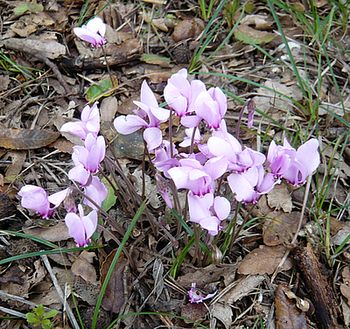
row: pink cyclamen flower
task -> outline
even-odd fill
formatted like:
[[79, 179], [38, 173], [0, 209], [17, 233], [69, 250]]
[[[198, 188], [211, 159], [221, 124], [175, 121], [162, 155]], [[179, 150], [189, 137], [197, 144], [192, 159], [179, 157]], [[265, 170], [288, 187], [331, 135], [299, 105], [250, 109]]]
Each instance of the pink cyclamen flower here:
[[84, 198], [83, 203], [93, 209], [98, 209], [106, 198], [108, 194], [108, 191], [106, 187], [101, 181], [98, 177], [92, 175], [90, 183], [86, 186], [84, 187], [84, 191], [85, 195], [95, 202], [96, 206], [86, 198]]
[[294, 185], [300, 185], [304, 184], [308, 176], [309, 176], [316, 170], [320, 163], [320, 156], [318, 151], [319, 143], [317, 139], [312, 139], [301, 145], [296, 151], [285, 138], [283, 146], [277, 145], [272, 141], [269, 148], [267, 158], [272, 172], [276, 177], [285, 179], [290, 183]]
[[89, 105], [85, 106], [81, 113], [81, 120], [78, 121], [65, 123], [60, 130], [62, 132], [67, 132], [71, 134], [79, 137], [84, 141], [86, 137], [90, 133], [97, 138], [100, 128], [100, 116], [98, 107], [96, 102], [91, 108]]
[[72, 238], [73, 237], [78, 247], [82, 247], [87, 246], [90, 241], [91, 237], [96, 230], [97, 226], [97, 210], [92, 210], [88, 215], [84, 216], [83, 208], [79, 203], [78, 208], [79, 214], [72, 213], [68, 213], [65, 217], [65, 223], [68, 228], [69, 234]]
[[203, 166], [198, 160], [189, 158], [179, 160], [180, 166], [169, 169], [168, 173], [178, 189], [188, 189], [195, 195], [201, 196], [213, 191], [214, 187], [215, 180], [220, 177], [225, 173], [227, 166], [227, 161], [221, 157], [213, 158], [207, 161]]
[[104, 24], [101, 18], [97, 17], [96, 17], [92, 19], [86, 24], [81, 27], [77, 27], [73, 29], [74, 33], [81, 39], [89, 43], [94, 47], [99, 47], [103, 46], [106, 42], [106, 40], [104, 37], [106, 30], [106, 24]]
[[219, 87], [214, 87], [206, 91], [201, 92], [196, 99], [194, 106], [195, 112], [198, 117], [204, 120], [207, 124], [209, 128], [218, 129], [223, 118], [227, 110], [227, 100], [226, 96]]
[[165, 177], [170, 178], [168, 171], [171, 168], [179, 166], [179, 161], [175, 157], [178, 153], [178, 152], [174, 144], [173, 145], [172, 149], [173, 157], [171, 155], [171, 149], [170, 144], [167, 140], [163, 140], [162, 145], [156, 149], [155, 150], [155, 156], [152, 162], [157, 169], [162, 172], [163, 172]]
[[198, 223], [202, 228], [207, 230], [209, 234], [213, 236], [217, 235], [221, 228], [221, 222], [229, 216], [230, 210], [230, 203], [226, 198], [217, 196], [215, 199], [212, 193], [208, 193], [202, 196], [194, 195], [191, 191], [188, 195], [189, 213], [189, 217], [191, 222]]
[[191, 289], [188, 291], [188, 295], [190, 303], [197, 303], [195, 304], [201, 303], [205, 300], [206, 300], [215, 296], [217, 292], [205, 295], [199, 290], [196, 287], [196, 283], [192, 283], [191, 285]]
[[118, 116], [114, 121], [114, 125], [118, 133], [125, 135], [130, 134], [140, 129], [145, 128], [143, 135], [145, 141], [146, 141], [149, 151], [152, 151], [160, 146], [162, 142], [162, 133], [160, 129], [160, 124], [168, 120], [171, 111], [159, 107], [155, 96], [145, 80], [143, 82], [141, 88], [141, 101], [133, 101], [139, 108], [136, 115], [132, 114], [125, 116]]
[[205, 86], [203, 82], [199, 80], [194, 80], [191, 82], [188, 81], [187, 76], [187, 69], [181, 69], [170, 77], [164, 90], [164, 96], [165, 100], [170, 108], [174, 110], [176, 115], [180, 117], [183, 117], [194, 110], [194, 102], [199, 94], [201, 92], [206, 90]]
[[70, 189], [68, 188], [48, 196], [47, 192], [42, 188], [37, 186], [31, 185], [24, 185], [17, 194], [21, 197], [21, 203], [22, 207], [34, 211], [40, 215], [44, 218], [48, 218], [52, 216], [53, 210], [59, 206], [64, 200], [70, 192]]
[[233, 173], [229, 175], [227, 179], [230, 187], [233, 193], [235, 193], [235, 197], [237, 201], [245, 203], [256, 203], [262, 194], [265, 194], [271, 191], [276, 183], [273, 174], [269, 173], [266, 174], [262, 165], [253, 167], [242, 173]]
[[92, 134], [88, 134], [87, 138], [85, 140], [84, 147], [80, 146], [75, 146], [72, 157], [75, 163], [80, 163], [84, 165], [85, 169], [92, 173], [96, 173], [98, 171], [100, 163], [104, 159], [105, 155], [106, 148], [105, 141], [103, 136], [94, 137]]

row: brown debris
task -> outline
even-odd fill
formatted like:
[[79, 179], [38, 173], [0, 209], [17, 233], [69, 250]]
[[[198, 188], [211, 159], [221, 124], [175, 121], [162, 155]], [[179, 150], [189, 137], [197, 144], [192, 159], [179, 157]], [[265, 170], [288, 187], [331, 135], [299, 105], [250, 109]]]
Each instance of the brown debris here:
[[301, 329], [308, 328], [306, 319], [306, 315], [298, 309], [293, 301], [289, 297], [288, 299], [287, 293], [289, 290], [287, 286], [283, 284], [277, 286], [275, 293], [275, 305], [276, 319], [275, 323], [276, 329], [284, 329], [288, 328], [293, 329]]
[[343, 327], [337, 321], [338, 313], [338, 305], [332, 287], [329, 283], [326, 276], [322, 272], [321, 265], [314, 252], [310, 244], [305, 247], [297, 247], [292, 250], [295, 264], [301, 273], [306, 287], [309, 294], [308, 296], [314, 305], [315, 311], [315, 319], [320, 329], [338, 329]]

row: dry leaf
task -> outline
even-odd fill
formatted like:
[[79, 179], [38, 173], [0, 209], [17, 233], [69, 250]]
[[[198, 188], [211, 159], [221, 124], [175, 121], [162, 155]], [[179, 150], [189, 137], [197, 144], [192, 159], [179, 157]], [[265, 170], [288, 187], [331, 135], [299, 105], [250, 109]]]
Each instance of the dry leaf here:
[[210, 311], [211, 316], [217, 319], [223, 323], [226, 329], [227, 329], [231, 328], [233, 313], [231, 307], [228, 305], [224, 305], [220, 303], [215, 303], [215, 304], [211, 306]]
[[[26, 159], [26, 152], [20, 151], [12, 151], [8, 153], [7, 152], [7, 157], [11, 157], [11, 164], [7, 167], [6, 172], [5, 178], [5, 182], [10, 183], [12, 183], [17, 177], [22, 170]], [[1, 136], [0, 139], [1, 141]]]
[[[204, 304], [202, 303], [196, 304], [190, 303], [181, 307], [181, 316], [185, 318], [185, 319], [185, 322], [194, 322], [205, 319], [206, 315], [207, 315], [208, 311]], [[186, 321], [186, 320], [190, 320], [188, 321]]]
[[268, 205], [272, 208], [276, 210], [278, 210], [282, 209], [285, 213], [290, 213], [292, 210], [293, 205], [291, 196], [288, 190], [288, 188], [286, 184], [281, 184], [279, 185], [275, 185], [273, 190], [272, 191], [268, 193], [267, 197]]
[[114, 120], [116, 112], [117, 112], [118, 108], [118, 102], [116, 97], [112, 96], [105, 98], [101, 101], [100, 110], [101, 121], [110, 122], [112, 122]]
[[242, 25], [251, 25], [255, 26], [256, 29], [261, 30], [267, 30], [272, 28], [273, 22], [274, 21], [269, 20], [268, 16], [262, 15], [258, 15], [254, 14], [252, 15], [248, 15], [243, 18], [240, 23]]
[[55, 59], [66, 54], [66, 50], [65, 46], [57, 42], [58, 41], [48, 40], [42, 41], [42, 40], [26, 38], [21, 39], [17, 38], [10, 38], [2, 41], [6, 48], [8, 44], [10, 49], [21, 51], [25, 50], [30, 53], [39, 53], [45, 57], [51, 59]]
[[[294, 212], [287, 214], [280, 212], [274, 212], [269, 214], [268, 219], [264, 222], [263, 231], [263, 240], [265, 245], [270, 246], [274, 246], [286, 243], [290, 243], [297, 229], [301, 213], [299, 212]], [[305, 224], [306, 218], [304, 217], [303, 223]]]
[[204, 29], [205, 25], [203, 21], [201, 19], [197, 18], [192, 18], [194, 19], [186, 19], [182, 21], [181, 21], [177, 24], [176, 25], [173, 32], [172, 37], [175, 42], [178, 42], [187, 39], [192, 38], [192, 39], [196, 38], [201, 34]]
[[[251, 251], [241, 262], [238, 267], [238, 273], [247, 275], [266, 274], [272, 274], [276, 269], [287, 249], [283, 245], [275, 246], [271, 247], [263, 245]], [[292, 268], [292, 263], [288, 257], [279, 271], [284, 271], [288, 270]]]
[[93, 260], [96, 256], [94, 252], [82, 251], [81, 253], [76, 259], [72, 265], [71, 269], [74, 274], [81, 277], [82, 278], [86, 281], [90, 283], [95, 285], [97, 283], [96, 281], [97, 277], [95, 268], [92, 264]]
[[252, 276], [245, 277], [235, 282], [237, 284], [236, 285], [220, 298], [219, 302], [223, 302], [229, 305], [234, 303], [246, 296], [255, 289], [265, 280], [264, 276], [260, 275], [250, 275]]
[[203, 287], [208, 284], [219, 281], [221, 277], [233, 272], [236, 270], [236, 265], [223, 265], [225, 264], [219, 265], [212, 264], [206, 267], [197, 269], [195, 272], [184, 274], [186, 275], [180, 276], [177, 280], [178, 284], [185, 287], [190, 287], [194, 281], [198, 287]]
[[48, 227], [23, 228], [23, 231], [27, 234], [29, 234], [46, 240], [52, 242], [57, 242], [66, 240], [70, 239], [70, 234], [69, 236], [67, 227], [63, 221], [61, 221], [56, 224], [56, 225]]
[[300, 312], [295, 305], [295, 303], [288, 298], [286, 294], [290, 290], [284, 285], [280, 284], [276, 289], [275, 294], [276, 321], [275, 324], [277, 329], [284, 329], [288, 328], [299, 329], [303, 329], [307, 328], [307, 320], [304, 312]]
[[50, 131], [48, 130], [22, 129], [2, 128], [0, 132], [0, 146], [7, 149], [18, 150], [23, 150], [36, 149], [44, 147], [52, 143], [61, 135], [57, 132]]
[[[121, 309], [124, 303], [124, 283], [125, 269], [129, 262], [121, 255], [118, 260], [113, 272], [112, 276], [107, 286], [104, 297], [102, 302], [102, 306], [106, 311], [110, 311], [114, 313], [118, 313]], [[106, 277], [108, 271], [115, 254], [115, 250], [108, 255], [101, 268], [101, 285], [102, 285]]]

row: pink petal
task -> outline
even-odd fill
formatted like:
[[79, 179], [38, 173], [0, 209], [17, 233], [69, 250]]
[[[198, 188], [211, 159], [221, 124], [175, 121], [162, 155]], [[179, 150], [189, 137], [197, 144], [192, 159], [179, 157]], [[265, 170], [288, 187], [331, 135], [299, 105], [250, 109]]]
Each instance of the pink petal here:
[[143, 137], [147, 144], [147, 147], [149, 151], [152, 151], [160, 146], [162, 142], [162, 133], [160, 129], [155, 127], [150, 127], [152, 128], [146, 128], [143, 134]]
[[215, 213], [220, 220], [223, 220], [227, 218], [230, 212], [231, 208], [230, 202], [224, 197], [217, 196], [214, 200], [214, 209]]
[[97, 103], [93, 103], [95, 104], [90, 108], [89, 104], [84, 108], [81, 114], [81, 120], [86, 124], [86, 128], [88, 131], [97, 135], [100, 129], [100, 117], [99, 110], [97, 106]]
[[194, 115], [191, 115], [187, 116], [183, 116], [181, 119], [181, 124], [186, 127], [190, 128], [197, 127], [199, 124], [201, 120], [202, 119], [198, 116]]
[[80, 164], [76, 166], [69, 170], [68, 175], [69, 179], [73, 181], [78, 182], [81, 186], [85, 186], [88, 182], [90, 178], [91, 174], [90, 172], [86, 170], [82, 164]]
[[87, 134], [87, 132], [85, 128], [85, 124], [84, 123], [80, 121], [75, 121], [77, 122], [68, 122], [62, 125], [60, 131], [61, 132], [66, 132], [78, 137], [82, 139], [85, 139]]
[[24, 208], [35, 211], [45, 218], [51, 215], [50, 209], [50, 205], [48, 200], [48, 196], [46, 192], [43, 188], [37, 186], [31, 185], [24, 185], [17, 194], [21, 197], [21, 204]]
[[118, 133], [125, 135], [131, 134], [132, 133], [144, 127], [148, 126], [147, 122], [138, 116], [136, 115], [129, 115], [125, 116], [121, 116], [117, 117], [114, 121], [114, 126]]
[[67, 188], [63, 190], [55, 193], [51, 195], [48, 197], [48, 201], [52, 204], [55, 205], [55, 208], [59, 206], [65, 199], [67, 197], [71, 190], [70, 188]]
[[98, 219], [97, 212], [96, 210], [92, 210], [87, 216], [82, 217], [82, 222], [85, 230], [86, 238], [86, 239], [90, 239], [93, 234], [96, 230], [97, 226], [97, 221]]
[[303, 144], [299, 147], [296, 153], [296, 158], [304, 167], [307, 173], [307, 176], [310, 175], [316, 170], [320, 163], [320, 156], [318, 151], [319, 143], [317, 139], [310, 139], [310, 140]]
[[154, 107], [156, 108], [158, 107], [158, 103], [154, 94], [149, 86], [146, 81], [145, 79], [142, 83], [141, 88], [141, 94], [140, 101], [150, 107]]
[[199, 223], [203, 220], [207, 218], [211, 217], [210, 208], [212, 206], [214, 198], [212, 193], [208, 193], [203, 196], [198, 196], [191, 193], [189, 193], [188, 196], [189, 213], [190, 217], [190, 221], [197, 223]]
[[89, 43], [94, 46], [102, 45], [106, 43], [106, 41], [103, 37], [96, 33], [88, 30], [89, 29], [77, 27], [73, 29], [74, 33], [81, 39]]
[[205, 171], [209, 174], [212, 179], [215, 180], [220, 177], [224, 174], [227, 168], [227, 160], [223, 157], [218, 157], [208, 160], [204, 166]]
[[218, 103], [219, 107], [219, 111], [221, 118], [223, 118], [227, 110], [227, 100], [226, 96], [219, 87], [213, 87], [208, 90], [209, 93], [216, 102]]
[[103, 137], [104, 136], [99, 136], [94, 143], [89, 151], [88, 156], [86, 162], [86, 169], [88, 170], [92, 173], [96, 173], [98, 170], [100, 162], [104, 159], [105, 155], [106, 146], [105, 145], [105, 141]]
[[192, 169], [193, 168], [185, 167], [174, 167], [170, 169], [169, 168], [168, 173], [169, 175], [174, 182], [177, 189], [187, 188], [189, 184], [189, 180], [188, 177], [189, 173]]
[[[80, 247], [86, 246], [87, 242], [85, 234], [85, 229], [82, 223], [81, 219], [77, 214], [73, 213], [67, 213], [65, 217], [65, 221], [66, 225], [68, 228], [69, 235], [74, 238], [75, 242]], [[81, 208], [81, 205], [77, 205], [80, 206]]]
[[213, 236], [217, 235], [220, 229], [220, 221], [217, 217], [213, 216], [211, 216], [205, 218], [199, 222], [200, 226], [204, 229], [208, 230], [208, 233]]
[[[105, 200], [108, 194], [108, 191], [104, 184], [102, 183], [98, 177], [94, 176], [93, 176], [90, 184], [84, 188], [84, 191], [86, 195], [90, 198], [99, 206], [101, 206], [103, 201]], [[87, 199], [85, 198], [82, 202], [91, 208], [94, 209], [99, 209], [94, 205]]]
[[93, 32], [98, 33], [102, 36], [104, 36], [106, 29], [106, 25], [101, 18], [97, 17], [92, 18], [94, 19], [89, 20], [87, 24], [85, 26], [86, 29]]
[[233, 193], [235, 193], [235, 197], [237, 201], [250, 202], [255, 198], [256, 193], [254, 189], [250, 184], [248, 180], [244, 178], [241, 173], [239, 174], [233, 173], [229, 175], [227, 179], [230, 187]]

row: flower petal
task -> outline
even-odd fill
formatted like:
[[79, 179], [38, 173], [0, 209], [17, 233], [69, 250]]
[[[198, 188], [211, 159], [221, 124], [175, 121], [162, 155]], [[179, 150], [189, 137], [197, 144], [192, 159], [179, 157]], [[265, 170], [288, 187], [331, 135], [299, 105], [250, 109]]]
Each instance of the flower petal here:
[[160, 129], [155, 127], [149, 127], [151, 128], [146, 128], [143, 134], [143, 137], [147, 144], [147, 147], [149, 151], [152, 151], [160, 146], [162, 142], [162, 133]]
[[114, 121], [114, 126], [118, 133], [125, 135], [131, 134], [132, 133], [144, 127], [148, 126], [147, 122], [138, 116], [136, 115], [129, 115], [125, 116], [121, 116], [117, 117]]

